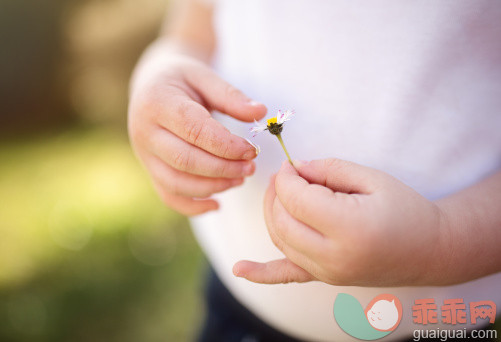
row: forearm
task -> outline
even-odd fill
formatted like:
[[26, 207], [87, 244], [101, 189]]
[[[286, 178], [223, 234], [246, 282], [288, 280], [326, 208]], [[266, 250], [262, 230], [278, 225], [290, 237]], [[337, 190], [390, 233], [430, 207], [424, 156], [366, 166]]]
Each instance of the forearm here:
[[213, 14], [213, 7], [208, 1], [200, 0], [178, 0], [173, 2], [164, 23], [159, 40], [164, 41], [168, 41], [169, 48], [175, 51], [195, 57], [205, 62], [210, 62], [215, 48], [215, 37], [212, 20]]
[[204, 63], [209, 63], [211, 59], [215, 44], [212, 23], [212, 6], [207, 1], [195, 0], [179, 0], [174, 2], [173, 6], [169, 10], [165, 23], [159, 36], [144, 52], [134, 71], [131, 81], [131, 93], [135, 88], [144, 86], [148, 82], [157, 77], [161, 77], [165, 72], [169, 70], [173, 60], [186, 57], [198, 60]]
[[444, 282], [452, 284], [464, 282], [501, 271], [501, 170], [486, 179], [464, 190], [436, 202], [443, 214], [443, 220], [442, 228], [444, 232], [442, 242], [443, 260], [436, 262], [443, 262], [445, 271], [444, 276]]

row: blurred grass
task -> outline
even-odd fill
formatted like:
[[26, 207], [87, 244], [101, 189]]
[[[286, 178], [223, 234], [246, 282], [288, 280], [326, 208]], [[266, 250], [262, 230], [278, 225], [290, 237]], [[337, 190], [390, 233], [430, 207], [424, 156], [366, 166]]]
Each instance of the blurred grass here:
[[0, 56], [0, 341], [189, 341], [198, 327], [202, 308], [200, 298], [201, 276], [204, 260], [185, 219], [163, 206], [150, 186], [148, 177], [132, 154], [125, 132], [128, 81], [133, 67], [142, 51], [157, 35], [167, 6], [168, 0], [68, 0], [55, 0], [33, 3], [23, 0], [0, 0], [0, 36], [5, 39], [4, 52]]
[[201, 315], [200, 285], [203, 257], [191, 234], [186, 219], [165, 208], [154, 193], [145, 174], [132, 154], [123, 129], [81, 127], [54, 134], [47, 134], [27, 139], [0, 141], [0, 341], [189, 341], [196, 331]]

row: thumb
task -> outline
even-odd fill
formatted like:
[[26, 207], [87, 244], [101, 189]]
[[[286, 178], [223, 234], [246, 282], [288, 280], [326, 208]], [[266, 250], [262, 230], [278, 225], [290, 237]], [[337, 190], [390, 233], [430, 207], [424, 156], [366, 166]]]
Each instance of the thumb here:
[[266, 107], [261, 103], [254, 101], [249, 98], [239, 90], [222, 79], [213, 71], [209, 68], [205, 66], [200, 66], [186, 74], [186, 78], [188, 82], [199, 94], [204, 100], [210, 109], [214, 109], [242, 121], [250, 122], [263, 118], [267, 111]]
[[330, 159], [315, 160], [310, 162], [298, 161], [294, 161], [294, 166], [301, 177], [305, 179], [310, 183], [322, 185], [335, 191], [349, 194], [354, 193], [369, 194], [373, 192], [377, 186], [382, 181], [384, 174], [380, 171], [351, 162], [339, 159], [332, 158]]
[[244, 278], [255, 283], [272, 284], [296, 282], [301, 283], [316, 280], [312, 275], [288, 259], [285, 258], [262, 263], [243, 260], [236, 263], [233, 268], [233, 272], [235, 276]]

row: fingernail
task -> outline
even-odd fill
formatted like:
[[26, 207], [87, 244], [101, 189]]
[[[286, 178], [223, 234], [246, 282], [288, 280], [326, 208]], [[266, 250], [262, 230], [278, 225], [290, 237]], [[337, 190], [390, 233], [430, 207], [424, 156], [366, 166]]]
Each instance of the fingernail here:
[[263, 104], [254, 100], [250, 100], [249, 102], [248, 100], [248, 105], [256, 107], [258, 106], [262, 106]]
[[241, 277], [241, 273], [238, 267], [237, 268], [237, 264], [234, 265], [232, 270], [234, 275], [237, 277]]
[[243, 171], [244, 175], [251, 175], [253, 173], [254, 169], [253, 164], [251, 163], [249, 163], [243, 167]]
[[260, 146], [254, 143], [250, 140], [246, 138], [245, 139], [248, 143], [254, 147], [255, 151], [255, 155], [254, 155], [251, 153], [247, 152], [244, 156], [244, 157], [248, 155], [251, 157], [247, 159], [251, 159], [259, 155], [260, 151], [261, 151]]
[[255, 158], [256, 157], [256, 153], [255, 151], [252, 150], [245, 152], [243, 156], [243, 159], [246, 160], [250, 160]]
[[308, 161], [297, 160], [293, 160], [293, 163], [294, 167], [299, 168], [307, 165], [308, 163]]
[[283, 162], [282, 160], [281, 169], [291, 167], [291, 165], [289, 161], [288, 160], [284, 160]]

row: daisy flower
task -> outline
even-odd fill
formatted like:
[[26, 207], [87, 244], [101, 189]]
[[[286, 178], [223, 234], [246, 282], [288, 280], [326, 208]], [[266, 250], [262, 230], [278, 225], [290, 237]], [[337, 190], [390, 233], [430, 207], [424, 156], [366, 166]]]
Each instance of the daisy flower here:
[[291, 119], [294, 114], [294, 111], [290, 110], [283, 111], [279, 110], [276, 116], [268, 119], [266, 124], [261, 124], [254, 120], [255, 124], [250, 130], [254, 138], [258, 134], [267, 130], [272, 134], [277, 137], [290, 163], [292, 164], [292, 161], [286, 148], [283, 142], [281, 135], [283, 128], [283, 124]]

